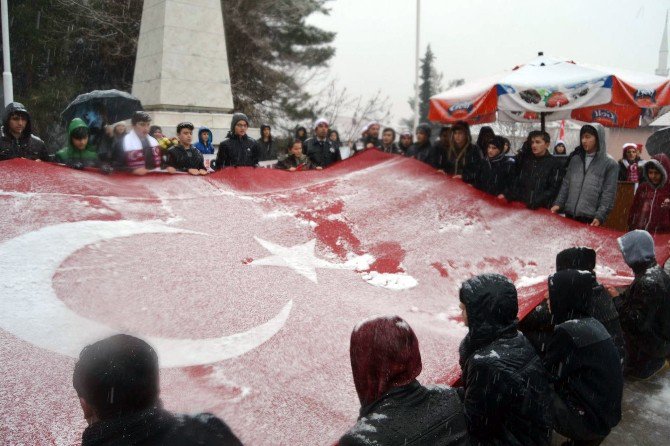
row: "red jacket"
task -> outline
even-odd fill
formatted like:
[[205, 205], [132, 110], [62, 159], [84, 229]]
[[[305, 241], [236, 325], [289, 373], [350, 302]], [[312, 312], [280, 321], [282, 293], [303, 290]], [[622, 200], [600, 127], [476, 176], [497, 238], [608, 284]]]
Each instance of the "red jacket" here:
[[[656, 233], [666, 233], [670, 232], [670, 183], [668, 180], [668, 172], [670, 172], [670, 158], [664, 154], [657, 154], [650, 160], [646, 162], [643, 168], [644, 176], [644, 182], [640, 184], [636, 193], [630, 210], [628, 223], [629, 230], [640, 229], [646, 230], [653, 235]], [[653, 167], [661, 172], [662, 178], [661, 183], [657, 186], [653, 186], [648, 179], [648, 168]]]

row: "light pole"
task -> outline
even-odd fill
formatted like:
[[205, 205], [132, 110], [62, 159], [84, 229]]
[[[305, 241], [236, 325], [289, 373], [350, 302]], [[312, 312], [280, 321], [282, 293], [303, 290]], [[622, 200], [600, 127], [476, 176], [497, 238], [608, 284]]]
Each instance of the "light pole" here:
[[12, 102], [13, 102], [13, 85], [11, 69], [10, 53], [9, 32], [8, 7], [7, 0], [0, 0], [0, 8], [2, 32], [3, 50], [3, 62], [4, 66], [3, 71], [3, 86], [4, 104], [5, 106]]
[[413, 132], [415, 135], [419, 122], [419, 78], [420, 56], [419, 52], [420, 50], [420, 6], [421, 0], [417, 0], [416, 7], [416, 37], [415, 60], [415, 88], [414, 111], [414, 125]]

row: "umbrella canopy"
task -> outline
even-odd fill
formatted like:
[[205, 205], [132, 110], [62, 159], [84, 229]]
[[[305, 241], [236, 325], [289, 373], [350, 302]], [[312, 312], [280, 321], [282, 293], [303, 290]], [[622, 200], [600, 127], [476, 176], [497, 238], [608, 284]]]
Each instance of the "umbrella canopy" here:
[[633, 71], [581, 64], [570, 61], [547, 57], [541, 54], [537, 58], [508, 72], [473, 81], [434, 96], [430, 100], [429, 120], [450, 123], [463, 119], [471, 124], [491, 122], [497, 119], [526, 122], [543, 118], [549, 120], [573, 119], [589, 122], [598, 122], [609, 127], [638, 127], [642, 117], [656, 113], [659, 108], [670, 104], [670, 79]]
[[128, 93], [113, 89], [111, 90], [96, 90], [77, 96], [67, 107], [61, 114], [63, 121], [68, 122], [77, 117], [84, 119], [90, 127], [98, 123], [103, 124], [116, 122], [128, 119], [137, 111], [143, 109], [140, 100]]
[[660, 153], [664, 153], [670, 157], [670, 126], [657, 131], [650, 136], [647, 140], [645, 146], [650, 155], [655, 155]]

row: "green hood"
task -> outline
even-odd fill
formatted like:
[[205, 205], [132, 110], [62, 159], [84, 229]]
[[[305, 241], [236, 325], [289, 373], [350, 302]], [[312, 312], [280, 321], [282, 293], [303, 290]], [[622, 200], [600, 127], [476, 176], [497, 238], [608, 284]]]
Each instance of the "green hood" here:
[[68, 127], [68, 139], [67, 148], [74, 150], [74, 148], [71, 141], [72, 134], [76, 129], [81, 128], [87, 128], [88, 130], [88, 127], [84, 121], [80, 118], [74, 118], [70, 123]]
[[83, 127], [88, 128], [85, 122], [79, 118], [75, 118], [70, 123], [68, 127], [68, 139], [67, 144], [64, 148], [57, 152], [56, 157], [58, 161], [66, 163], [73, 160], [89, 161], [93, 161], [97, 160], [97, 152], [95, 148], [89, 144], [84, 150], [78, 150], [72, 145], [71, 136], [75, 129]]

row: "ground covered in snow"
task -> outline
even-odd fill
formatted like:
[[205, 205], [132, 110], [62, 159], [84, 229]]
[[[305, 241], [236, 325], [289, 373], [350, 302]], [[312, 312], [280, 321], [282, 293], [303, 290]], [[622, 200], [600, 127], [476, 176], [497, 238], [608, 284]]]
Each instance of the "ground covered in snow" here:
[[[359, 407], [351, 376], [348, 347], [351, 330], [360, 320], [376, 314], [397, 314], [407, 320], [419, 337], [424, 365], [420, 380], [425, 383], [451, 383], [458, 377], [457, 346], [467, 330], [457, 316], [459, 283], [477, 273], [492, 272], [507, 274], [519, 287], [521, 317], [544, 295], [546, 277], [553, 271], [555, 253], [570, 246], [588, 245], [598, 249], [601, 281], [619, 286], [630, 281], [630, 272], [620, 259], [612, 230], [588, 228], [542, 211], [533, 212], [486, 197], [458, 180], [448, 179], [417, 161], [370, 151], [321, 172], [286, 172], [250, 168], [228, 169], [205, 178], [156, 174], [140, 179], [121, 174], [105, 176], [21, 160], [4, 162], [0, 175], [0, 268], [3, 272], [0, 289], [0, 444], [21, 444], [39, 436], [46, 444], [77, 445], [85, 425], [70, 381], [75, 358], [83, 345], [118, 330], [145, 337], [157, 348], [163, 367], [161, 373], [162, 397], [167, 408], [188, 412], [210, 411], [224, 419], [247, 445], [332, 444], [355, 422]], [[635, 408], [637, 391], [626, 394]]]

